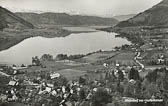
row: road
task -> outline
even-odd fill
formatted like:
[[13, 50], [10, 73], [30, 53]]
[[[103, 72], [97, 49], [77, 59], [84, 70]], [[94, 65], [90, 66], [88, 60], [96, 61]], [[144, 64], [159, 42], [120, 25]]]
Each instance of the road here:
[[1, 71], [0, 70], [0, 75], [2, 75], [7, 77], [11, 76], [7, 74]]
[[137, 59], [141, 54], [139, 51], [138, 53], [134, 58], [135, 62], [139, 64], [140, 65], [143, 70], [145, 67], [142, 63], [137, 60]]

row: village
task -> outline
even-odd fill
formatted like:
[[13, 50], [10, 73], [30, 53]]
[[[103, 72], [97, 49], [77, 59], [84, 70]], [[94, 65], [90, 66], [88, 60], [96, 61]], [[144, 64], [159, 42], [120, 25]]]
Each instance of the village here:
[[[116, 106], [116, 104], [127, 106], [128, 105], [135, 105], [135, 103], [125, 102], [130, 99], [158, 99], [165, 100], [165, 94], [159, 93], [165, 91], [167, 82], [161, 82], [166, 78], [167, 68], [167, 50], [166, 46], [159, 43], [153, 43], [157, 41], [152, 39], [152, 42], [149, 42], [141, 46], [137, 44], [133, 45], [124, 45], [121, 47], [116, 47], [115, 50], [109, 51], [99, 51], [85, 55], [80, 55], [68, 56], [65, 54], [58, 54], [54, 60], [53, 55], [45, 54], [39, 59], [37, 56], [32, 58], [32, 65], [26, 66], [24, 64], [20, 67], [15, 65], [9, 66], [2, 65], [0, 69], [2, 78], [1, 83], [1, 103], [22, 103], [26, 105], [33, 106], [98, 106], [102, 106], [107, 105], [112, 106]], [[136, 103], [137, 106], [147, 104], [142, 102]], [[158, 106], [165, 103], [165, 101], [157, 102]], [[163, 85], [158, 87], [152, 83], [162, 84]], [[96, 98], [100, 95], [99, 99]], [[159, 80], [159, 83], [156, 81]]]

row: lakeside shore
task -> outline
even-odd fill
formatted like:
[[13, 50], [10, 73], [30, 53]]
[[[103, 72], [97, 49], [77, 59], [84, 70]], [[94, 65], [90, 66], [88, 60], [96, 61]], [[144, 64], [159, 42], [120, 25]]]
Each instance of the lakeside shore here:
[[105, 31], [110, 33], [113, 32], [119, 34], [115, 36], [118, 37], [125, 38], [133, 44], [141, 46], [148, 42], [148, 39], [145, 37], [149, 35], [149, 34], [153, 34], [151, 32], [147, 31], [146, 32], [141, 30], [143, 29], [140, 27], [127, 27], [123, 28], [115, 27], [111, 27], [107, 28], [102, 28], [97, 30]]
[[2, 31], [0, 32], [1, 36], [0, 34], [0, 51], [5, 50], [19, 43], [28, 38], [33, 37], [39, 36], [44, 37], [50, 38], [59, 37], [63, 37], [67, 36], [71, 34], [72, 33], [66, 30], [61, 29], [53, 30], [37, 29], [28, 29], [20, 31], [7, 29], [8, 30]]
[[76, 28], [82, 28], [82, 29], [75, 30], [77, 29], [75, 29], [76, 27], [70, 26], [68, 30], [68, 26], [67, 28], [63, 28], [63, 26], [57, 26], [55, 27], [51, 27], [53, 28], [48, 27], [40, 29], [41, 28], [29, 29], [20, 30], [10, 29], [6, 28], [4, 31], [0, 31], [0, 51], [8, 49], [13, 46], [19, 43], [28, 38], [35, 37], [39, 36], [48, 38], [61, 37], [65, 37], [73, 33], [75, 34], [82, 33], [90, 33], [100, 31], [93, 28], [92, 29], [88, 27], [86, 30], [86, 26], [82, 27], [80, 27], [82, 26]]

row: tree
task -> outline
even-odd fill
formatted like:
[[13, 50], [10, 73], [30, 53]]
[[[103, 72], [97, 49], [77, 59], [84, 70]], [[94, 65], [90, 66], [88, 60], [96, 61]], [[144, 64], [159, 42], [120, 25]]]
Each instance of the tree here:
[[68, 80], [64, 77], [62, 76], [56, 79], [53, 79], [54, 83], [55, 88], [57, 86], [66, 86], [68, 82]]
[[42, 54], [41, 60], [46, 61], [46, 60], [49, 61], [53, 61], [53, 56], [49, 54], [44, 54], [43, 56]]
[[134, 88], [131, 86], [133, 85], [127, 82], [124, 86], [124, 93], [123, 91], [124, 96], [131, 97], [133, 96], [132, 92], [132, 88]]
[[115, 78], [114, 71], [110, 72], [106, 72], [105, 76], [105, 80], [114, 81]]
[[144, 97], [149, 98], [150, 98], [154, 95], [155, 97], [157, 93], [158, 95], [160, 91], [159, 90], [157, 86], [157, 84], [152, 82], [153, 83], [151, 83], [147, 86], [146, 87], [145, 91], [142, 93], [144, 93]]
[[86, 55], [80, 54], [76, 54], [78, 55], [71, 55], [67, 58], [70, 60], [79, 59], [85, 56]]
[[80, 100], [84, 100], [86, 97], [85, 90], [83, 89], [81, 89], [79, 93], [79, 98]]
[[63, 60], [68, 59], [68, 58], [67, 54], [59, 54], [56, 56], [56, 60]]
[[124, 96], [137, 98], [141, 98], [142, 96], [142, 91], [141, 93], [142, 87], [141, 83], [138, 79], [138, 82], [137, 80], [135, 84], [129, 82], [125, 83], [123, 87], [124, 89], [123, 93], [124, 95]]
[[86, 83], [86, 79], [85, 79], [80, 76], [79, 79], [79, 84], [85, 84]]
[[158, 69], [157, 69], [152, 72], [148, 73], [148, 75], [146, 77], [149, 82], [156, 82], [157, 78], [157, 73]]
[[133, 68], [132, 67], [129, 73], [129, 79], [139, 80], [140, 79], [139, 72]]
[[122, 71], [120, 69], [118, 72], [118, 77], [119, 81], [123, 81], [124, 79], [124, 75]]
[[36, 56], [34, 57], [32, 57], [32, 64], [38, 66], [42, 65], [41, 64], [40, 59]]
[[92, 106], [104, 106], [108, 103], [109, 103], [111, 97], [106, 90], [102, 88], [98, 88], [97, 92], [94, 92], [96, 93], [92, 96], [91, 103], [92, 101]]

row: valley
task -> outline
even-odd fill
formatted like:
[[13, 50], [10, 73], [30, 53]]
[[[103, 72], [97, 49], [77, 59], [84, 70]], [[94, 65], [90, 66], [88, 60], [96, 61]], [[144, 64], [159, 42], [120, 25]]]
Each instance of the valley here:
[[[6, 105], [17, 104], [17, 103], [32, 106], [167, 106], [168, 104], [168, 46], [168, 14], [168, 0], [164, 0], [148, 9], [136, 15], [132, 14], [127, 16], [117, 16], [118, 20], [111, 18], [106, 18], [94, 16], [72, 15], [65, 13], [53, 13], [49, 12], [37, 14], [38, 13], [12, 13], [3, 8], [0, 8], [0, 21], [0, 74], [0, 83], [1, 103]], [[150, 100], [156, 101], [152, 103]]]

